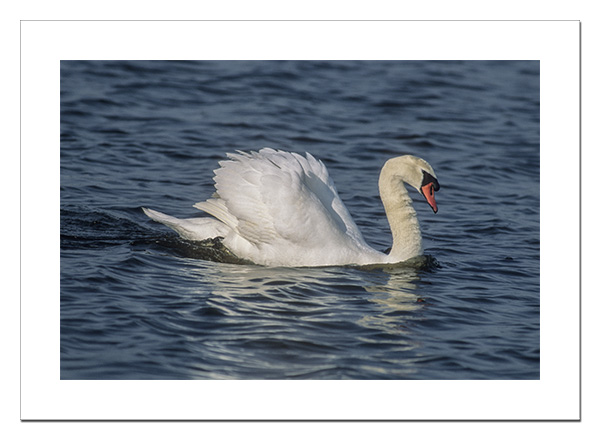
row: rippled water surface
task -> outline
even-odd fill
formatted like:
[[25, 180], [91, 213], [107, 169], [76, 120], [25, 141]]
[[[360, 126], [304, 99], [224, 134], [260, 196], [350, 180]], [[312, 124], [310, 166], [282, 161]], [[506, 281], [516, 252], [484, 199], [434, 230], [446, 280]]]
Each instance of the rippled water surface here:
[[[401, 62], [346, 61], [340, 62], [92, 62], [62, 61], [61, 76], [61, 379], [539, 379], [539, 63], [531, 61]], [[340, 194], [369, 243], [383, 251], [391, 245], [391, 236], [377, 190], [378, 173], [386, 159], [407, 152], [424, 158], [434, 167], [442, 188], [437, 197], [439, 212], [435, 216], [420, 195], [411, 191], [421, 224], [426, 258], [390, 267], [270, 268], [232, 263], [217, 245], [209, 247], [180, 239], [174, 232], [144, 216], [142, 205], [183, 218], [202, 214], [191, 206], [213, 194], [212, 172], [226, 152], [264, 147], [311, 153], [327, 165]]]

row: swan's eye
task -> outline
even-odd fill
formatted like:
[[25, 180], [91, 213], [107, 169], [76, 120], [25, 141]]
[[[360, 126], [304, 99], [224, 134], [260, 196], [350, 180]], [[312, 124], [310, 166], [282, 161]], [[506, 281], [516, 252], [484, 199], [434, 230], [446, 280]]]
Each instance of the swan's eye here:
[[427, 172], [423, 170], [423, 177], [421, 185], [421, 187], [423, 187], [431, 183], [433, 183], [432, 187], [434, 191], [439, 191], [440, 187], [439, 183], [437, 179]]

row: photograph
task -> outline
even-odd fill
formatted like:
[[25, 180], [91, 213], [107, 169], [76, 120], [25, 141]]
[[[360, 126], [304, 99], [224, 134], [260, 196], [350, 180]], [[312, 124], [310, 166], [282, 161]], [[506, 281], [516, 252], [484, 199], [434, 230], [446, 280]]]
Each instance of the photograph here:
[[540, 59], [340, 60], [127, 60], [62, 58], [60, 66], [60, 380], [245, 380], [540, 381]]

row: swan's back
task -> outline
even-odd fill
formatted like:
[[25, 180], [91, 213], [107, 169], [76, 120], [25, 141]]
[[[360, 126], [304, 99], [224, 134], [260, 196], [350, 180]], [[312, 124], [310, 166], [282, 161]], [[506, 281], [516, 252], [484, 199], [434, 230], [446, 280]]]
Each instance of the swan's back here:
[[341, 200], [325, 166], [308, 153], [305, 157], [298, 154], [265, 148], [257, 152], [227, 154], [229, 159], [221, 162], [214, 178], [217, 191], [213, 198], [193, 205], [214, 216], [229, 227], [230, 231], [224, 239], [224, 244], [236, 253], [259, 264], [298, 265], [317, 265], [355, 263], [358, 256], [372, 253]]

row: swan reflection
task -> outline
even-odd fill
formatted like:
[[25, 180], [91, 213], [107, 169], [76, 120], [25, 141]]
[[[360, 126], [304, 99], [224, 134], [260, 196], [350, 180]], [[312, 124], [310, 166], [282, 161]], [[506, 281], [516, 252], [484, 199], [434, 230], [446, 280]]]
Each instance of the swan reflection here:
[[385, 267], [381, 270], [388, 275], [386, 282], [384, 283], [365, 286], [365, 290], [371, 293], [368, 300], [376, 306], [358, 322], [365, 327], [381, 330], [392, 335], [404, 335], [409, 333], [406, 323], [414, 317], [414, 313], [424, 307], [424, 300], [418, 295], [417, 284], [419, 280], [418, 270], [414, 266], [404, 265], [397, 265], [389, 267]]
[[412, 265], [364, 268], [350, 267], [300, 268], [274, 268], [252, 265], [237, 265], [220, 263], [196, 262], [201, 265], [193, 268], [193, 276], [200, 280], [196, 294], [203, 303], [199, 311], [205, 319], [207, 312], [215, 323], [214, 329], [205, 326], [198, 348], [205, 356], [217, 356], [232, 369], [231, 378], [250, 368], [267, 378], [358, 378], [380, 373], [373, 370], [385, 363], [387, 372], [397, 377], [413, 374], [419, 369], [413, 349], [419, 346], [410, 323], [419, 316], [419, 311], [425, 304], [419, 297], [419, 267]]
[[203, 280], [202, 292], [210, 285], [209, 302], [230, 316], [239, 314], [243, 310], [254, 314], [268, 311], [271, 319], [276, 319], [276, 312], [295, 315], [301, 320], [314, 322], [336, 319], [336, 314], [347, 319], [351, 313], [356, 323], [365, 328], [380, 330], [390, 334], [399, 335], [408, 332], [406, 325], [425, 304], [418, 291], [419, 269], [423, 264], [423, 260], [400, 264], [365, 268], [341, 267], [308, 268], [274, 268], [254, 265], [212, 264], [211, 270], [197, 269], [197, 276]]

